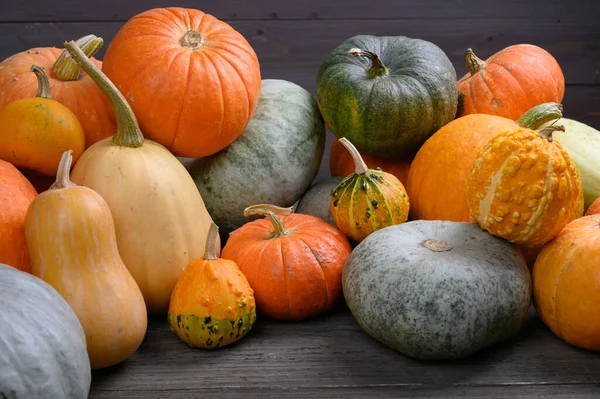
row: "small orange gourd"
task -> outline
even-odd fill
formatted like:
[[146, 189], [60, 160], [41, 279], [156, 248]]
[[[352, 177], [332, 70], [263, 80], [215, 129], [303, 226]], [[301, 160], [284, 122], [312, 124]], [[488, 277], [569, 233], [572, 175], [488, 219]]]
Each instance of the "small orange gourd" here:
[[331, 215], [337, 226], [344, 234], [354, 241], [359, 242], [375, 231], [389, 226], [407, 222], [410, 205], [408, 196], [403, 185], [398, 178], [391, 174], [383, 171], [379, 168], [369, 169], [356, 148], [347, 139], [343, 138], [339, 140], [350, 153], [354, 161], [356, 171], [345, 177], [331, 193], [330, 204]]
[[597, 198], [590, 206], [587, 210], [585, 214], [586, 216], [589, 215], [600, 214], [600, 198]]
[[600, 215], [592, 215], [579, 218], [571, 222], [552, 240], [546, 244], [535, 262], [533, 273], [534, 306], [539, 316], [555, 335], [572, 345], [590, 350], [600, 351]]
[[147, 313], [143, 297], [135, 281], [123, 263], [118, 251], [114, 224], [109, 207], [100, 195], [88, 188], [74, 184], [68, 179], [72, 158], [70, 150], [65, 152], [61, 160], [55, 184], [35, 198], [28, 210], [25, 221], [25, 233], [31, 264], [31, 273], [54, 287], [69, 304], [80, 321], [86, 336], [87, 348], [92, 368], [96, 369], [111, 366], [126, 360], [139, 348], [145, 335], [147, 326]]
[[176, 284], [171, 297], [168, 315], [170, 327], [180, 339], [193, 347], [212, 349], [229, 345], [243, 338], [251, 329], [256, 319], [256, 309], [253, 291], [244, 275], [233, 261], [217, 257], [219, 252], [218, 226], [212, 222], [209, 232], [203, 257], [195, 259], [186, 267]]
[[63, 151], [72, 150], [74, 160], [78, 158], [85, 149], [85, 135], [80, 122], [73, 112], [65, 106], [51, 98], [49, 82], [43, 70], [35, 65], [29, 70], [37, 75], [38, 83], [38, 92], [36, 97], [21, 99], [7, 105], [0, 110], [0, 158], [7, 161], [20, 168], [32, 169], [46, 175], [55, 176]]
[[583, 192], [577, 168], [562, 145], [552, 139], [552, 131], [565, 129], [561, 126], [551, 125], [537, 131], [523, 128], [511, 129], [497, 136], [485, 145], [476, 158], [466, 185], [466, 195], [471, 217], [475, 221], [484, 229], [495, 235], [517, 244], [537, 245], [546, 243], [556, 235], [571, 221], [583, 215]]
[[342, 293], [341, 279], [344, 265], [351, 252], [351, 246], [346, 237], [336, 228], [317, 217], [301, 214], [292, 214], [292, 208], [285, 208], [264, 204], [260, 204], [246, 208], [244, 213], [246, 217], [265, 214], [266, 218], [249, 222], [231, 233], [220, 257], [234, 261], [245, 275], [254, 291], [258, 313], [272, 318], [284, 320], [300, 320], [322, 313], [332, 308]]

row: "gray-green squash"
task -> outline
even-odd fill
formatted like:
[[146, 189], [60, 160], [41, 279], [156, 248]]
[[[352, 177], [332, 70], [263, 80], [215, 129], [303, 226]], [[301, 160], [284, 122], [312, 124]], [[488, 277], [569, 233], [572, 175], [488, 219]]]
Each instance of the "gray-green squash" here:
[[443, 359], [462, 358], [516, 335], [526, 323], [532, 295], [532, 281], [524, 259], [515, 246], [482, 230], [475, 223], [419, 220], [384, 228], [370, 235], [355, 248], [345, 265], [342, 281], [345, 300], [361, 328], [368, 334], [388, 346], [409, 356], [420, 359]]
[[303, 88], [289, 81], [265, 78], [262, 82], [260, 97], [254, 114], [244, 132], [229, 146], [215, 155], [193, 160], [181, 160], [192, 175], [205, 203], [208, 211], [224, 237], [248, 221], [243, 214], [246, 207], [261, 203], [267, 203], [284, 207], [292, 206], [309, 187], [318, 173], [324, 152], [325, 138], [325, 126], [316, 102], [309, 92]]
[[451, 62], [443, 51], [432, 42], [400, 36], [384, 36], [358, 35], [346, 40], [333, 50], [322, 63], [317, 76], [317, 100], [326, 124], [337, 138], [345, 137], [354, 144], [360, 152], [376, 156], [411, 159], [423, 143], [440, 128], [456, 117], [458, 97], [456, 72]]
[[0, 264], [0, 398], [16, 399], [59, 398], [79, 399], [88, 397], [91, 381], [91, 368], [86, 346], [86, 338], [82, 327], [77, 317], [69, 305], [54, 288], [39, 278], [4, 264]]
[[295, 213], [306, 214], [318, 217], [319, 218], [334, 226], [336, 226], [331, 215], [330, 208], [330, 195], [332, 190], [342, 181], [343, 177], [341, 176], [335, 176], [322, 179], [312, 185], [303, 195], [298, 202], [295, 208]]

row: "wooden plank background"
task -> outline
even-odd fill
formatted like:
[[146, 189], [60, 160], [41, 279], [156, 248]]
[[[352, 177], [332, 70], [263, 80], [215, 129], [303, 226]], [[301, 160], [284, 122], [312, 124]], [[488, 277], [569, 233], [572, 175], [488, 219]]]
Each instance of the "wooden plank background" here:
[[[261, 66], [262, 77], [290, 80], [315, 94], [316, 74], [321, 62], [329, 52], [344, 40], [356, 34], [401, 35], [429, 40], [444, 50], [454, 64], [458, 77], [467, 72], [462, 58], [464, 51], [470, 46], [482, 59], [511, 44], [528, 43], [543, 47], [555, 56], [563, 69], [567, 85], [564, 103], [566, 116], [600, 128], [600, 16], [600, 1], [594, 0], [466, 0], [454, 1], [438, 0], [402, 1], [380, 0], [316, 0], [294, 1], [260, 0], [192, 0], [166, 1], [152, 0], [125, 1], [121, 0], [55, 1], [13, 1], [4, 5], [0, 18], [0, 60], [20, 51], [39, 46], [62, 46], [63, 41], [93, 33], [105, 38], [105, 47], [125, 21], [140, 12], [155, 7], [177, 6], [197, 8], [226, 21], [245, 36], [257, 53]], [[333, 135], [328, 133], [327, 150], [322, 163], [320, 176], [328, 175], [328, 155]]]

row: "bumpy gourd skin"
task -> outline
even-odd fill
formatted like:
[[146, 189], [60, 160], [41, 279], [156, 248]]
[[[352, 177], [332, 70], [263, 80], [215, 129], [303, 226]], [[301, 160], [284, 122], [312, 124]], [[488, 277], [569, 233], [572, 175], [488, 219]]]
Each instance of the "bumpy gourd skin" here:
[[375, 231], [385, 227], [402, 223], [407, 220], [410, 206], [408, 196], [401, 182], [393, 175], [382, 171], [377, 168], [373, 170], [369, 169], [366, 173], [353, 173], [345, 178], [331, 193], [330, 206], [332, 217], [340, 230], [354, 241], [359, 242]]
[[492, 140], [480, 152], [467, 182], [466, 194], [472, 220], [478, 222], [482, 228], [513, 243], [535, 245], [547, 242], [560, 232], [565, 225], [583, 214], [583, 195], [580, 179], [575, 165], [563, 147], [556, 141], [550, 141], [535, 131], [528, 129], [508, 130]]

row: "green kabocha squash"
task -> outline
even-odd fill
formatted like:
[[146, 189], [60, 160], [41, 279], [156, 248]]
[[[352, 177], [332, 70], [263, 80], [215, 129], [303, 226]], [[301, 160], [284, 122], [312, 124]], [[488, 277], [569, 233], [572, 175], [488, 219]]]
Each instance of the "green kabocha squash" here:
[[303, 195], [298, 202], [295, 209], [295, 213], [311, 215], [319, 218], [334, 226], [335, 226], [330, 209], [330, 192], [342, 181], [343, 177], [339, 176], [332, 176], [320, 180], [311, 186]]
[[211, 217], [218, 226], [222, 237], [245, 224], [248, 220], [244, 216], [244, 208], [259, 203], [267, 203], [285, 207], [291, 207], [310, 186], [318, 172], [324, 152], [325, 140], [325, 126], [316, 102], [309, 92], [294, 83], [282, 80], [266, 79], [262, 81], [260, 97], [254, 114], [245, 130], [240, 137], [225, 149], [212, 156], [192, 160], [180, 159], [193, 177]]
[[488, 234], [473, 223], [444, 221], [427, 221], [419, 220], [382, 229], [369, 236], [355, 248], [345, 265], [342, 279], [344, 298], [361, 328], [369, 335], [386, 345], [409, 356], [420, 359], [442, 359], [461, 358], [516, 335], [526, 323], [532, 295], [532, 280], [523, 257], [513, 244]]
[[88, 397], [91, 381], [91, 368], [86, 346], [86, 338], [82, 327], [77, 317], [69, 305], [54, 288], [42, 280], [30, 274], [4, 264], [0, 265], [0, 398], [17, 399], [59, 398], [84, 399]]
[[382, 37], [359, 35], [346, 40], [329, 54], [320, 67], [317, 77], [317, 100], [326, 124], [337, 138], [346, 137], [363, 153], [378, 156], [411, 159], [426, 139], [456, 116], [458, 99], [456, 71], [446, 54], [437, 46], [427, 41], [400, 36]]

